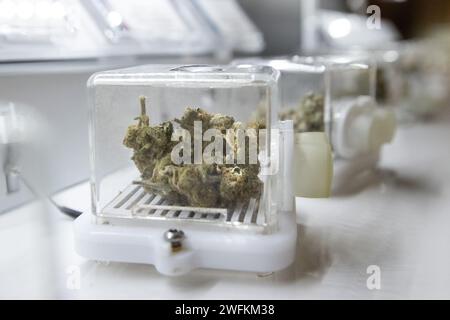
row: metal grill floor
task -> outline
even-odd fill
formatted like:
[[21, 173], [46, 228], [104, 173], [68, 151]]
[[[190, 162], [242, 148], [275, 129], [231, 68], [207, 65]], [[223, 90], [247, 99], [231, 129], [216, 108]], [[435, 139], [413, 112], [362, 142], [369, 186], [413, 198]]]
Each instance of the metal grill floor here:
[[235, 225], [264, 226], [265, 222], [264, 214], [260, 206], [260, 199], [251, 198], [247, 203], [239, 203], [233, 208], [199, 208], [178, 206], [174, 205], [158, 195], [147, 193], [141, 186], [132, 184], [114, 198], [102, 211], [102, 215], [107, 217], [122, 218], [131, 218], [151, 220], [181, 220], [204, 223], [212, 222]]

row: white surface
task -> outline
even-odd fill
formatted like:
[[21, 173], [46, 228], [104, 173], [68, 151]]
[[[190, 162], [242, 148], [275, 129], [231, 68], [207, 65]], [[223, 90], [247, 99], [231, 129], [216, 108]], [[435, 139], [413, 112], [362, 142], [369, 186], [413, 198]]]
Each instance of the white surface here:
[[[393, 144], [385, 148], [380, 170], [371, 176], [361, 185], [326, 200], [296, 199], [299, 210], [297, 214], [299, 237], [296, 263], [288, 270], [264, 277], [246, 273], [199, 270], [185, 277], [171, 278], [162, 276], [151, 266], [114, 263], [107, 265], [84, 260], [73, 252], [72, 223], [69, 219], [52, 210], [57, 231], [52, 239], [44, 233], [30, 232], [38, 221], [28, 219], [35, 214], [31, 205], [0, 216], [0, 297], [48, 297], [51, 280], [40, 277], [22, 277], [21, 274], [33, 274], [39, 264], [36, 258], [43, 249], [42, 239], [51, 239], [58, 244], [59, 264], [54, 269], [54, 276], [61, 279], [64, 287], [70, 269], [79, 265], [81, 273], [81, 290], [62, 289], [57, 297], [94, 298], [202, 299], [253, 298], [281, 299], [340, 298], [450, 298], [450, 197], [450, 114], [433, 124], [422, 124], [408, 128], [401, 128]], [[89, 208], [89, 186], [85, 184], [57, 196], [59, 201], [85, 209]], [[367, 269], [371, 264], [381, 267], [381, 290], [367, 290]], [[37, 286], [33, 281], [41, 284], [42, 292], [34, 290]]]

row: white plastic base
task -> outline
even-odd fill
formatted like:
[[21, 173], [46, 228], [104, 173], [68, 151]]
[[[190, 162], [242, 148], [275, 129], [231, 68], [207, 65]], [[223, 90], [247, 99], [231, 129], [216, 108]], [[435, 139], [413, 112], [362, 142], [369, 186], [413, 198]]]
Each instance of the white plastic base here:
[[349, 183], [353, 179], [358, 175], [362, 173], [370, 170], [374, 170], [377, 166], [379, 161], [380, 156], [380, 152], [373, 152], [375, 153], [370, 153], [363, 156], [360, 156], [353, 159], [335, 158], [334, 161], [334, 168], [333, 179], [332, 192], [335, 193], [346, 187]]
[[[170, 244], [164, 238], [164, 233], [169, 229], [158, 224], [150, 225], [129, 225], [95, 224], [93, 215], [89, 213], [82, 214], [75, 222], [75, 248], [77, 253], [86, 258], [92, 260], [152, 264], [161, 273], [167, 275], [178, 275], [185, 274], [196, 268], [205, 268], [245, 271], [264, 273], [281, 270], [289, 266], [295, 259], [297, 236], [297, 229], [294, 213], [279, 213], [279, 229], [273, 234], [259, 234], [242, 231], [233, 231], [225, 228], [221, 230], [210, 230], [195, 228], [182, 227], [186, 237], [180, 251], [173, 252]], [[172, 227], [180, 229], [176, 224]]]

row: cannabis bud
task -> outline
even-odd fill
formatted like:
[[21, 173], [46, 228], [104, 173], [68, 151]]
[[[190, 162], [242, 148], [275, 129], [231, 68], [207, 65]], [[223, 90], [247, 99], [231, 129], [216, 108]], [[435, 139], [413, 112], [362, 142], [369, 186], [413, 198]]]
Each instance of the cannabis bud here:
[[[323, 95], [311, 93], [309, 93], [301, 100], [296, 108], [286, 108], [279, 113], [280, 120], [293, 120], [294, 128], [295, 132], [324, 132], [324, 99]], [[253, 123], [263, 126], [266, 120], [266, 109], [262, 107], [258, 108], [253, 116]]]
[[279, 117], [283, 120], [293, 120], [295, 132], [324, 132], [324, 99], [322, 95], [310, 93], [303, 98], [297, 108], [293, 109], [289, 109], [281, 112]]
[[[150, 120], [146, 113], [146, 106], [145, 97], [140, 97], [141, 107], [141, 115], [135, 119], [139, 122], [128, 127], [123, 143], [127, 147], [133, 149], [133, 154], [132, 158], [141, 175], [141, 180], [135, 183], [140, 184], [147, 192], [160, 195], [173, 204], [200, 207], [227, 207], [236, 205], [236, 203], [248, 201], [252, 198], [257, 198], [261, 195], [262, 183], [258, 177], [260, 166], [259, 162], [253, 164], [249, 163], [241, 164], [226, 157], [227, 153], [225, 152], [221, 161], [196, 163], [194, 157], [196, 143], [192, 140], [183, 151], [189, 155], [188, 160], [180, 163], [172, 161], [172, 152], [179, 142], [172, 139], [175, 129], [183, 129], [191, 136], [195, 136], [198, 123], [202, 123], [200, 129], [202, 135], [209, 129], [216, 129], [218, 136], [215, 136], [214, 143], [222, 142], [219, 145], [234, 152], [243, 147], [229, 136], [227, 131], [245, 126], [230, 116], [209, 113], [199, 108], [187, 108], [180, 119], [174, 119], [155, 126], [150, 126]], [[201, 153], [209, 146], [200, 138]]]

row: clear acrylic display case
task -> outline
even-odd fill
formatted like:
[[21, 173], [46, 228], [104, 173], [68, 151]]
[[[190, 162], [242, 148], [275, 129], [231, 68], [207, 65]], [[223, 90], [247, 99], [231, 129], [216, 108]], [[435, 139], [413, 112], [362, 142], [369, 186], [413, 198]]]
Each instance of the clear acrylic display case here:
[[[269, 67], [240, 68], [221, 66], [204, 66], [200, 65], [180, 66], [159, 65], [133, 68], [95, 74], [89, 82], [91, 105], [91, 116], [90, 131], [91, 135], [92, 195], [92, 210], [95, 215], [104, 219], [150, 220], [154, 222], [174, 221], [204, 223], [210, 225], [260, 230], [267, 231], [276, 224], [276, 216], [272, 206], [274, 202], [271, 198], [271, 174], [264, 173], [271, 157], [271, 130], [276, 123], [275, 118], [269, 117], [264, 125], [265, 133], [259, 136], [259, 144], [257, 164], [260, 170], [257, 183], [261, 184], [261, 194], [252, 195], [243, 203], [228, 201], [226, 205], [213, 200], [202, 202], [195, 199], [209, 196], [213, 193], [220, 193], [221, 188], [227, 188], [220, 180], [220, 175], [206, 178], [218, 179], [218, 183], [192, 183], [192, 195], [185, 188], [177, 191], [181, 197], [174, 196], [172, 200], [165, 200], [163, 191], [153, 195], [145, 191], [145, 185], [138, 185], [144, 170], [138, 171], [139, 163], [131, 160], [133, 154], [132, 150], [123, 144], [129, 126], [136, 123], [135, 118], [140, 116], [140, 97], [145, 96], [147, 113], [151, 127], [169, 121], [175, 133], [181, 126], [175, 119], [181, 119], [187, 107], [192, 107], [190, 115], [196, 117], [196, 108], [200, 108], [212, 115], [227, 115], [226, 121], [239, 121], [243, 127], [250, 123], [252, 112], [257, 108], [264, 108], [268, 115], [276, 109], [276, 84], [278, 73]], [[236, 178], [243, 167], [228, 164], [219, 167], [223, 169], [236, 167]], [[208, 121], [198, 115], [204, 127]], [[157, 140], [148, 140], [157, 147]], [[171, 178], [176, 179], [175, 175], [183, 173], [175, 172]], [[180, 179], [177, 183], [187, 183]], [[186, 164], [193, 167], [197, 164]], [[252, 148], [247, 143], [246, 148]], [[204, 142], [202, 148], [208, 143]]]
[[298, 132], [307, 132], [322, 131], [326, 132], [331, 142], [336, 156], [344, 158], [356, 158], [379, 148], [381, 144], [391, 140], [393, 133], [393, 117], [380, 111], [375, 102], [376, 64], [371, 59], [355, 56], [335, 55], [337, 56], [325, 56], [305, 57], [297, 56], [266, 59], [251, 59], [235, 60], [234, 65], [265, 65], [273, 67], [281, 72], [279, 84], [280, 98], [280, 119], [292, 119], [294, 123], [294, 129]]
[[[330, 119], [331, 115], [331, 109], [328, 104], [326, 112], [324, 104], [327, 84], [326, 75], [328, 71], [324, 63], [313, 58], [308, 58], [304, 59], [296, 56], [292, 57], [282, 57], [263, 59], [265, 58], [252, 58], [235, 60], [232, 64], [245, 66], [256, 65], [264, 65], [272, 67], [280, 71], [279, 89], [280, 111], [279, 115], [281, 119], [285, 119], [290, 118], [294, 120], [294, 126], [297, 132], [304, 132], [313, 131], [309, 127], [314, 127], [314, 125], [304, 127], [300, 122], [303, 118], [301, 114], [303, 110], [301, 107], [302, 102], [312, 96], [320, 98], [320, 103], [316, 104], [317, 108], [317, 121], [321, 123], [321, 127], [324, 127], [325, 118]], [[317, 131], [324, 131], [323, 128]]]
[[[293, 182], [297, 180], [301, 196], [309, 197], [327, 197], [330, 189], [331, 153], [328, 140], [306, 133], [300, 143], [294, 145], [294, 133], [292, 120], [280, 121], [278, 115], [278, 89], [279, 71], [267, 66], [150, 65], [95, 74], [89, 79], [90, 101], [90, 125], [92, 213], [83, 213], [75, 222], [75, 241], [77, 253], [89, 259], [153, 264], [159, 272], [168, 275], [184, 274], [195, 268], [209, 268], [261, 272], [278, 271], [290, 265], [295, 259], [297, 236]], [[259, 112], [264, 114], [264, 121], [253, 116]]]

